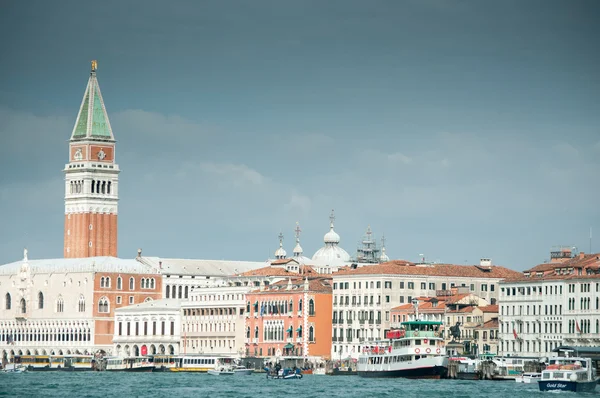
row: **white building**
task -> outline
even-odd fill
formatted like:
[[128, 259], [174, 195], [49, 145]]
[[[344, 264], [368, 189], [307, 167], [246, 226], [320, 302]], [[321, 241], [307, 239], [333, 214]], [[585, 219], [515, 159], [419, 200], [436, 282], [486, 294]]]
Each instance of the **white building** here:
[[120, 308], [115, 310], [115, 324], [113, 341], [114, 345], [114, 355], [131, 356], [163, 354], [175, 355], [180, 353], [180, 341], [181, 319], [180, 310], [181, 304], [179, 299], [160, 299]]
[[552, 350], [562, 345], [581, 347], [599, 346], [600, 342], [600, 254], [586, 255], [582, 252], [574, 256], [569, 248], [551, 252], [551, 262], [539, 265], [524, 272], [520, 276], [506, 280], [500, 284], [499, 310], [500, 354], [517, 356], [551, 356]]
[[333, 284], [333, 335], [332, 358], [357, 357], [365, 343], [371, 340], [384, 338], [386, 330], [390, 330], [390, 312], [392, 308], [412, 301], [412, 297], [432, 297], [444, 295], [453, 287], [464, 287], [487, 302], [494, 304], [498, 297], [498, 285], [501, 280], [508, 277], [516, 277], [521, 274], [504, 267], [491, 265], [491, 260], [485, 259], [478, 265], [416, 264], [404, 261], [393, 261], [381, 264], [358, 267], [345, 267], [332, 274]]

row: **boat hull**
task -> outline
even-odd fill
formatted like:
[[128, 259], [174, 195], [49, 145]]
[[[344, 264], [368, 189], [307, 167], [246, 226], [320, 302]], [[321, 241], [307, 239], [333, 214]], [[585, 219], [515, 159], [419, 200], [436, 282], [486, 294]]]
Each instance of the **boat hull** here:
[[298, 379], [302, 379], [302, 374], [290, 374], [283, 376], [284, 375], [279, 375], [275, 376], [271, 375], [267, 375], [267, 378], [270, 379], [280, 379], [287, 380]]
[[253, 369], [245, 369], [241, 370], [234, 370], [235, 375], [241, 376], [246, 375], [251, 375], [253, 373]]
[[595, 380], [587, 382], [557, 381], [559, 380], [545, 380], [538, 382], [540, 391], [559, 391], [582, 392], [594, 392], [598, 381]]
[[384, 370], [378, 371], [374, 370], [370, 371], [358, 371], [358, 375], [361, 377], [366, 377], [383, 378], [387, 377], [394, 378], [422, 378], [439, 379], [445, 377], [447, 373], [447, 368], [443, 366], [433, 366], [431, 367], [409, 368], [405, 369], [389, 370]]
[[118, 369], [106, 369], [107, 372], [152, 372], [154, 368], [154, 366], [143, 366], [139, 367], [132, 368]]

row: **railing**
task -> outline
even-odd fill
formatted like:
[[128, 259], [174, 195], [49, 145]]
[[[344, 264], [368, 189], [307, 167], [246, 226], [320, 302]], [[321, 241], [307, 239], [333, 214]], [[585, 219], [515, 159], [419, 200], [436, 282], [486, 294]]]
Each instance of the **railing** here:
[[296, 343], [301, 343], [303, 342], [303, 338], [301, 337], [297, 337], [296, 339]]
[[333, 318], [335, 319], [332, 319], [332, 324], [337, 324], [338, 323], [338, 319], [337, 318]]
[[438, 336], [435, 336], [435, 332], [431, 331], [406, 331], [406, 337], [436, 337]]
[[256, 338], [253, 338], [253, 344], [258, 344], [258, 340], [260, 339]]

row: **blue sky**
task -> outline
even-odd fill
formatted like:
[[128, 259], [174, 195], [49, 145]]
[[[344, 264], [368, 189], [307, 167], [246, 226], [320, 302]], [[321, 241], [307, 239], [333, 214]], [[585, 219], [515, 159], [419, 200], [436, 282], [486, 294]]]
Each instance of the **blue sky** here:
[[600, 5], [594, 1], [288, 1], [115, 1], [89, 2], [4, 1], [0, 6], [0, 133], [4, 140], [0, 150], [0, 263], [18, 260], [27, 245], [31, 258], [62, 257], [64, 210], [62, 169], [68, 158], [67, 144], [88, 78], [90, 60], [98, 59], [98, 77], [117, 143], [117, 161], [120, 165], [119, 256], [134, 257], [139, 246], [148, 255], [167, 257], [262, 260], [273, 255], [280, 230], [284, 231], [286, 251], [292, 252], [294, 223], [300, 222], [305, 255], [311, 256], [321, 245], [332, 207], [337, 212], [336, 230], [342, 237], [341, 245], [352, 255], [368, 224], [378, 237], [385, 233], [389, 257], [416, 261], [423, 252], [427, 259], [461, 264], [477, 262], [480, 257], [491, 257], [494, 263], [521, 270], [546, 260], [553, 245], [573, 245], [588, 253], [590, 226], [600, 235], [599, 187], [600, 159], [600, 56], [598, 52]]

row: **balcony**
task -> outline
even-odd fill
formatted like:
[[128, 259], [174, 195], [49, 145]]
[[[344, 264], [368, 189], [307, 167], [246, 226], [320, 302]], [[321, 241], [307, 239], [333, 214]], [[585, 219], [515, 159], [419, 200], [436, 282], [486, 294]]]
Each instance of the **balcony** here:
[[380, 325], [381, 323], [381, 319], [377, 319], [376, 322], [377, 325]]
[[335, 319], [332, 319], [332, 324], [337, 324], [338, 323], [338, 319], [337, 318], [333, 318]]
[[369, 325], [373, 325], [374, 324], [374, 320], [373, 319], [369, 319], [368, 321]]
[[293, 339], [292, 337], [288, 337], [286, 340], [287, 343], [293, 343]]
[[250, 338], [245, 338], [244, 341], [245, 344], [250, 344]]
[[301, 337], [297, 337], [296, 339], [296, 343], [300, 344], [301, 343], [303, 342], [303, 338]]
[[256, 338], [253, 338], [253, 344], [256, 344], [254, 345], [258, 344], [258, 340], [260, 339]]
[[338, 340], [338, 338], [334, 336], [333, 338], [332, 336], [332, 342], [337, 342]]

